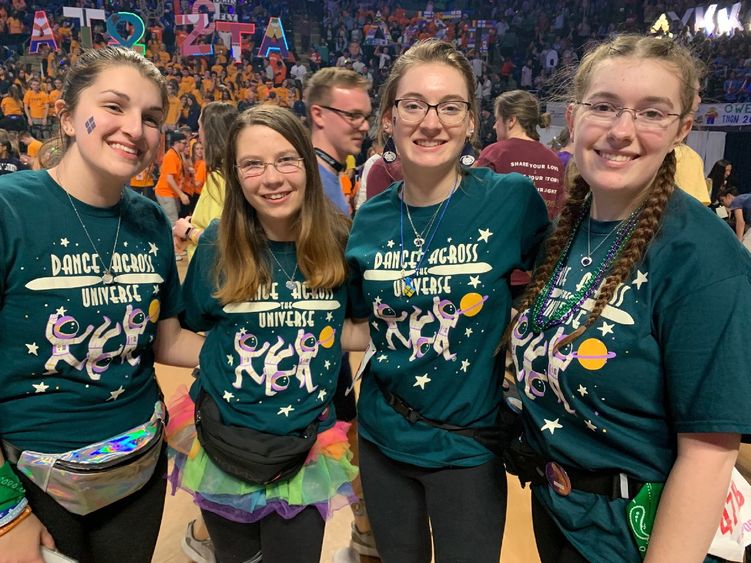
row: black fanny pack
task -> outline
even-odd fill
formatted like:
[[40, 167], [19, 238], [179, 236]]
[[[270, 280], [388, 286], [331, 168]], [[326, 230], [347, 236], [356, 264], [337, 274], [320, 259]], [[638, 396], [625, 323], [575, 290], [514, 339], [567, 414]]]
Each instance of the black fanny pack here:
[[496, 455], [500, 456], [507, 445], [520, 431], [519, 417], [502, 403], [495, 426], [487, 427], [464, 427], [450, 424], [425, 417], [409, 405], [401, 398], [385, 388], [376, 378], [376, 383], [390, 406], [412, 424], [421, 422], [437, 428], [471, 438]]
[[198, 439], [208, 456], [220, 469], [233, 476], [250, 483], [264, 485], [291, 477], [300, 470], [316, 440], [319, 421], [315, 420], [306, 428], [301, 436], [283, 436], [258, 431], [250, 428], [224, 424], [221, 419], [220, 411], [212, 397], [202, 389], [199, 394], [195, 410], [195, 423]]

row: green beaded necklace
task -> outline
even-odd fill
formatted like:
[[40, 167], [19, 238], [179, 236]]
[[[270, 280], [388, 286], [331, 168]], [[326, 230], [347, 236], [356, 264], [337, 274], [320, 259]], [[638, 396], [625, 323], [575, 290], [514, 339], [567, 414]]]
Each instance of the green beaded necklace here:
[[617, 229], [616, 236], [603, 260], [588, 281], [561, 304], [549, 318], [545, 318], [544, 312], [552, 301], [552, 294], [555, 283], [559, 278], [567, 262], [572, 245], [584, 219], [590, 212], [591, 203], [583, 210], [571, 235], [556, 264], [554, 271], [535, 300], [530, 312], [530, 328], [535, 333], [539, 333], [553, 326], [564, 323], [572, 315], [573, 311], [581, 307], [587, 299], [594, 296], [598, 290], [607, 273], [628, 243], [636, 227], [643, 205], [636, 209]]

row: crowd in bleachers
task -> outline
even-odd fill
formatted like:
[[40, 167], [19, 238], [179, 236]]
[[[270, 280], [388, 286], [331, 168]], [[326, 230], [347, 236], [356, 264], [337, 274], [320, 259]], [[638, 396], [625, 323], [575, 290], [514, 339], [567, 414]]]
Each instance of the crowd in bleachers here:
[[[258, 103], [270, 103], [290, 108], [304, 119], [302, 88], [307, 75], [326, 65], [350, 67], [371, 80], [373, 103], [394, 59], [415, 40], [430, 36], [442, 37], [462, 47], [470, 58], [478, 85], [477, 94], [488, 117], [492, 117], [492, 101], [504, 91], [519, 89], [530, 90], [543, 100], [551, 96], [561, 70], [576, 64], [586, 44], [618, 31], [643, 32], [669, 7], [657, 1], [494, 0], [489, 2], [429, 2], [419, 5], [387, 0], [365, 2], [353, 0], [326, 0], [322, 4], [239, 0], [230, 9], [240, 22], [256, 23], [256, 34], [243, 40], [243, 64], [234, 64], [226, 46], [214, 40], [214, 56], [182, 57], [179, 50], [190, 29], [175, 24], [175, 7], [187, 14], [193, 2], [166, 0], [84, 0], [81, 7], [105, 9], [107, 13], [121, 10], [142, 11], [148, 27], [145, 37], [146, 55], [156, 63], [170, 81], [170, 111], [165, 129], [187, 126], [195, 131], [199, 110], [207, 101], [224, 100], [244, 109]], [[40, 2], [12, 0], [0, 2], [0, 60], [0, 94], [3, 98], [0, 127], [11, 130], [29, 130], [37, 137], [48, 137], [54, 129], [52, 106], [60, 93], [60, 78], [82, 51], [77, 21], [62, 16], [63, 0]], [[747, 33], [708, 38], [699, 33], [687, 38], [708, 67], [701, 93], [706, 101], [744, 102], [751, 100], [751, 38]], [[305, 51], [298, 54], [292, 44], [285, 59], [272, 53], [270, 59], [257, 56], [269, 16], [280, 16], [291, 40], [297, 20]], [[34, 13], [37, 9], [45, 9], [58, 49], [42, 44], [36, 64], [25, 59]], [[107, 42], [105, 22], [92, 22], [93, 44]], [[669, 6], [680, 17], [690, 5], [689, 0]], [[484, 130], [483, 145], [494, 141], [492, 126]], [[743, 5], [739, 20], [748, 18], [748, 9]], [[211, 35], [201, 36], [197, 42], [213, 41]], [[672, 31], [686, 35], [675, 21]]]

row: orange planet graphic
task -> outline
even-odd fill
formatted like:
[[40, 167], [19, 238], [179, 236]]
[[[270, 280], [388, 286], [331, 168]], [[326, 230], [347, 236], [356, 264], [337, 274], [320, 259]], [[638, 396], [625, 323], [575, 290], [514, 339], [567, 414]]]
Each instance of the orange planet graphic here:
[[325, 348], [330, 348], [334, 345], [335, 339], [335, 331], [332, 327], [327, 325], [321, 331], [319, 337], [319, 344]]
[[478, 314], [483, 307], [484, 300], [487, 300], [487, 296], [483, 296], [478, 293], [472, 292], [466, 294], [461, 298], [460, 305], [460, 313], [468, 317], [472, 317]]
[[601, 341], [595, 338], [589, 338], [581, 343], [576, 353], [572, 356], [577, 358], [582, 367], [588, 370], [598, 370], [602, 368], [608, 360], [614, 358], [616, 354], [607, 350], [606, 345]]
[[156, 299], [151, 301], [148, 311], [149, 318], [152, 322], [156, 324], [159, 318], [160, 312], [160, 301]]

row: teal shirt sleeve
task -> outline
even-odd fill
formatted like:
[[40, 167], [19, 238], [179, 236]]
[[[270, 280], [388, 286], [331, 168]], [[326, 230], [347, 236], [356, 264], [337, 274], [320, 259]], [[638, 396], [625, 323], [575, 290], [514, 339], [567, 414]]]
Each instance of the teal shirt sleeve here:
[[751, 348], [748, 344], [748, 321], [751, 317], [751, 283], [747, 274], [740, 274], [703, 287], [664, 308], [657, 317], [657, 328], [661, 335], [666, 382], [666, 395], [676, 432], [725, 432], [751, 434], [751, 418], [748, 413], [748, 403], [751, 396], [751, 378], [747, 375], [751, 361]]
[[214, 290], [214, 284], [212, 283], [213, 269], [216, 259], [219, 222], [215, 220], [209, 225], [200, 238], [196, 251], [192, 259], [182, 287], [185, 310], [181, 318], [182, 324], [194, 331], [207, 331], [215, 324], [211, 314], [211, 309], [213, 301], [212, 294]]
[[[364, 319], [369, 317], [371, 310], [369, 305], [364, 297], [362, 284], [363, 282], [363, 274], [360, 263], [353, 248], [348, 244], [345, 254], [348, 268], [348, 283], [347, 287], [348, 305], [348, 317], [356, 319]], [[358, 215], [356, 214], [352, 229], [353, 233], [358, 227]]]
[[532, 186], [531, 191], [527, 185], [528, 193], [527, 205], [524, 213], [519, 215], [520, 222], [519, 227], [521, 234], [521, 263], [520, 268], [526, 270], [531, 270], [536, 262], [538, 251], [544, 238], [550, 227], [550, 223], [545, 202], [530, 180], [525, 181]]

